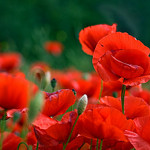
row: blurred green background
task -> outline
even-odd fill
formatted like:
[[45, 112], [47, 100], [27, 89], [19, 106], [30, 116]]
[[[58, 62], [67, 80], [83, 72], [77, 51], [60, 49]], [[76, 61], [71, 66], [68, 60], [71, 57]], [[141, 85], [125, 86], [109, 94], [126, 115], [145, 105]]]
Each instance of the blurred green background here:
[[[67, 68], [73, 66], [78, 69], [84, 71], [89, 71], [93, 70], [92, 61], [92, 57], [87, 55], [81, 50], [81, 46], [78, 40], [78, 35], [81, 29], [88, 26], [98, 24], [107, 24], [111, 25], [116, 22], [118, 25], [117, 27], [118, 31], [127, 32], [138, 39], [142, 41], [145, 45], [150, 46], [150, 20], [149, 18], [150, 14], [150, 10], [149, 8], [150, 4], [150, 0], [133, 0], [129, 1], [123, 0], [0, 0], [0, 51], [16, 51], [20, 52], [23, 56], [24, 60], [24, 66], [28, 66], [32, 63], [36, 61], [43, 61], [48, 63], [52, 68], [61, 69]], [[63, 43], [65, 48], [61, 56], [54, 56], [49, 54], [43, 49], [43, 43], [49, 40], [57, 40]]]

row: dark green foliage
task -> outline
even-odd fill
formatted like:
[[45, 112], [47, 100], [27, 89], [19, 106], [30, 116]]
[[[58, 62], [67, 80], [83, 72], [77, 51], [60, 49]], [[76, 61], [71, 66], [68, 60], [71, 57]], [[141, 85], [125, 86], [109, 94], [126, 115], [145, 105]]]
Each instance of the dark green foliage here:
[[[92, 63], [92, 57], [87, 55], [81, 50], [81, 46], [78, 40], [78, 35], [80, 30], [85, 27], [90, 25], [101, 24], [107, 24], [118, 23], [118, 31], [127, 32], [134, 36], [148, 46], [149, 46], [150, 32], [150, 22], [149, 18], [150, 12], [149, 5], [150, 7], [150, 1], [146, 0], [145, 1], [137, 0], [128, 1], [122, 0], [56, 0], [0, 0], [0, 51], [19, 51], [23, 56], [25, 60], [24, 63], [28, 65], [36, 61], [44, 61], [48, 63], [52, 68], [56, 68], [61, 69], [73, 66], [81, 70], [85, 71], [89, 71], [93, 70]], [[46, 40], [58, 40], [64, 44], [64, 51], [61, 56], [56, 57], [51, 55], [44, 51], [43, 45]]]

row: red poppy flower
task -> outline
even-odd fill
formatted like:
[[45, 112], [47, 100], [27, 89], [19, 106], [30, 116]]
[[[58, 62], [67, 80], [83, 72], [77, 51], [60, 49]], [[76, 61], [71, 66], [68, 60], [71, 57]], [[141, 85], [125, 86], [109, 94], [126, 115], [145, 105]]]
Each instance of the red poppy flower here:
[[64, 46], [62, 45], [63, 44], [57, 41], [48, 41], [50, 42], [46, 42], [44, 45], [45, 50], [50, 53], [54, 55], [60, 55], [62, 53]]
[[23, 140], [21, 138], [17, 136], [13, 133], [4, 132], [4, 138], [2, 148], [2, 150], [16, 150], [18, 146], [18, 144]]
[[66, 70], [65, 72], [62, 72], [54, 70], [52, 73], [52, 77], [54, 77], [57, 81], [60, 87], [69, 89], [73, 89], [73, 85], [72, 85], [71, 81], [79, 79], [83, 78], [82, 77], [82, 73], [80, 71], [74, 70], [70, 69], [72, 70], [68, 69], [70, 70]]
[[[77, 116], [77, 112], [67, 112], [69, 113], [65, 114], [61, 120], [62, 121], [58, 121], [56, 120], [41, 114], [42, 115], [39, 115], [37, 119], [33, 122], [33, 125], [35, 129], [35, 134], [40, 145], [51, 146], [56, 146], [60, 143], [66, 143], [67, 140], [72, 128]], [[76, 137], [78, 132], [78, 127], [76, 123], [76, 127], [75, 127], [72, 135], [71, 140], [75, 138]]]
[[18, 53], [1, 53], [0, 56], [0, 71], [4, 71], [8, 72], [13, 71], [18, 68], [19, 68], [19, 67], [21, 63], [21, 55]]
[[117, 32], [108, 35], [99, 41], [95, 49], [93, 56], [93, 64], [95, 69], [103, 80], [106, 81], [111, 81], [121, 79], [123, 80], [123, 78], [125, 79], [124, 84], [132, 86], [147, 82], [150, 78], [150, 59], [148, 56], [150, 52], [149, 48], [143, 45], [142, 43], [126, 33]]
[[[82, 73], [78, 71], [69, 71], [69, 70], [66, 72], [57, 72], [53, 73], [53, 75], [56, 79], [57, 80], [59, 85], [63, 88], [74, 89], [77, 93], [77, 97], [80, 97], [85, 94], [88, 96], [89, 100], [92, 99], [96, 99], [95, 102], [98, 99], [101, 86], [101, 78], [95, 73]], [[121, 82], [117, 81], [112, 81], [110, 82], [103, 82], [103, 89], [102, 96], [109, 95], [113, 95], [111, 94], [115, 91], [119, 91], [122, 89], [122, 85]]]
[[82, 46], [82, 50], [86, 53], [90, 55], [93, 55], [94, 50], [99, 40], [106, 36], [107, 35], [111, 33], [117, 32], [116, 31], [116, 26], [118, 25], [114, 24], [112, 26], [104, 24], [99, 24], [101, 25], [96, 25], [84, 28], [84, 29], [80, 31], [79, 36], [79, 40]]
[[149, 91], [145, 89], [141, 90], [143, 91], [133, 91], [130, 93], [134, 96], [139, 97], [143, 99], [150, 105], [150, 91]]
[[9, 74], [1, 73], [0, 74], [0, 107], [1, 107], [5, 109], [22, 109], [28, 106], [29, 99], [34, 95], [38, 88], [32, 83], [31, 83], [27, 80], [21, 77], [15, 77]]
[[[133, 119], [138, 117], [147, 116], [150, 114], [150, 109], [148, 104], [141, 98], [136, 97], [132, 96], [125, 96], [125, 101], [124, 105], [125, 109], [125, 116], [127, 116], [127, 118]], [[108, 96], [107, 98], [107, 96], [102, 98], [101, 98], [100, 102], [101, 104], [105, 104], [107, 106], [113, 107], [117, 109], [121, 112], [122, 110], [121, 102], [120, 99]]]
[[79, 118], [79, 124], [80, 128], [79, 129], [79, 133], [83, 136], [90, 138], [101, 139], [113, 140], [120, 141], [128, 141], [124, 135], [124, 130], [132, 130], [134, 129], [134, 125], [132, 120], [127, 120], [125, 116], [119, 111], [116, 109], [109, 107], [100, 107], [96, 108], [96, 107], [92, 109], [87, 109]]
[[127, 136], [129, 140], [136, 150], [146, 150], [150, 149], [150, 135], [149, 137], [150, 133], [150, 117], [139, 117], [141, 118], [136, 118], [134, 121], [136, 126], [137, 132], [137, 133], [130, 131], [125, 131], [125, 135]]
[[[101, 80], [97, 74], [93, 73], [92, 74], [88, 73], [86, 74], [85, 75], [85, 76], [87, 75], [87, 77], [86, 78], [82, 77], [81, 77], [78, 79], [71, 80], [70, 83], [72, 85], [72, 89], [76, 89], [75, 90], [77, 93], [77, 97], [80, 97], [85, 94], [89, 97], [87, 98], [93, 97], [98, 98], [99, 94], [99, 91], [97, 94], [96, 91], [98, 90], [100, 91]], [[84, 74], [82, 74], [83, 75], [84, 77]]]
[[48, 116], [53, 116], [60, 115], [66, 112], [67, 109], [74, 104], [76, 99], [74, 93], [73, 94], [72, 90], [66, 89], [61, 89], [63, 90], [59, 90], [53, 93], [44, 93], [46, 94], [45, 97], [45, 102], [42, 113]]
[[28, 145], [32, 145], [32, 146], [37, 143], [37, 140], [34, 132], [34, 128], [32, 126], [31, 129], [28, 133], [27, 136], [27, 143]]

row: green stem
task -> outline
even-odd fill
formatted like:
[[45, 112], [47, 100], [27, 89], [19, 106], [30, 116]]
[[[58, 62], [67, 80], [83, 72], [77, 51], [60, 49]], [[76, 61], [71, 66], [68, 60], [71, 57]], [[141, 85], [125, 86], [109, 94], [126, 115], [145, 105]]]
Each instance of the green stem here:
[[125, 95], [126, 85], [122, 85], [121, 98], [122, 110], [123, 115], [124, 113], [124, 99]]
[[91, 141], [90, 150], [92, 150], [92, 146], [93, 140], [92, 138]]
[[24, 142], [20, 142], [17, 148], [17, 150], [19, 150], [20, 145], [23, 144], [27, 147], [27, 150], [29, 150], [29, 149], [28, 145]]
[[55, 88], [52, 88], [52, 94], [55, 90]]
[[101, 80], [101, 87], [99, 95], [99, 101], [102, 95], [103, 87], [103, 80]]
[[63, 145], [63, 150], [65, 150], [67, 146], [67, 145], [69, 142], [72, 134], [75, 126], [78, 120], [79, 116], [80, 115], [78, 115], [71, 130], [71, 132], [66, 143], [66, 144]]
[[2, 150], [3, 138], [3, 132], [5, 131], [6, 123], [7, 110], [4, 110], [4, 114], [0, 123], [1, 125], [1, 132], [0, 145], [0, 150]]
[[38, 150], [39, 143], [37, 142], [36, 150]]
[[101, 140], [100, 147], [100, 149], [98, 150], [102, 150], [103, 140]]
[[73, 111], [73, 104], [71, 107], [71, 111]]
[[99, 139], [97, 139], [97, 141], [96, 150], [98, 150]]
[[85, 142], [77, 149], [80, 150], [85, 143]]

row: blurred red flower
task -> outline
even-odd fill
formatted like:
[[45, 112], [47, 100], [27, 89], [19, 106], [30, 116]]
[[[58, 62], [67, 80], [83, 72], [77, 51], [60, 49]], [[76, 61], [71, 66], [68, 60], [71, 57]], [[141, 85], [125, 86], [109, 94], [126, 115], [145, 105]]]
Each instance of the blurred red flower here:
[[19, 68], [19, 67], [21, 63], [21, 55], [18, 53], [0, 53], [0, 71], [12, 72], [13, 71]]
[[44, 46], [45, 50], [50, 53], [54, 55], [60, 55], [62, 52], [64, 48], [63, 44], [57, 41], [49, 41], [45, 43]]
[[53, 93], [47, 93], [46, 91], [45, 96], [45, 103], [43, 108], [42, 113], [48, 116], [53, 116], [60, 115], [66, 112], [67, 109], [75, 103], [76, 98], [72, 90], [66, 89], [61, 89], [63, 90], [59, 90]]
[[71, 81], [79, 79], [83, 78], [82, 77], [82, 73], [80, 71], [76, 70], [69, 69], [69, 70], [64, 71], [64, 72], [56, 70], [52, 71], [52, 77], [54, 77], [57, 81], [60, 87], [62, 88], [66, 88], [71, 89], [73, 88], [72, 83]]
[[99, 24], [101, 25], [96, 25], [84, 28], [84, 29], [80, 31], [79, 36], [79, 40], [82, 46], [82, 50], [86, 53], [90, 55], [93, 55], [94, 50], [99, 40], [106, 36], [107, 35], [111, 33], [117, 32], [116, 31], [116, 26], [118, 25], [114, 24], [111, 26], [112, 25], [103, 24]]
[[[59, 85], [63, 88], [74, 89], [77, 93], [77, 98], [81, 97], [84, 94], [86, 94], [90, 101], [90, 98], [95, 100], [94, 101], [96, 102], [99, 96], [99, 94], [101, 86], [101, 78], [95, 72], [91, 73], [83, 73], [79, 71], [75, 70], [68, 70], [65, 72], [59, 72], [55, 71], [53, 74], [53, 75], [56, 79], [57, 80]], [[112, 94], [114, 91], [117, 92], [121, 90], [122, 89], [122, 85], [120, 81], [112, 81], [110, 82], [103, 82], [103, 89], [102, 96], [111, 95], [112, 97]]]
[[143, 99], [150, 105], [150, 91], [149, 91], [145, 89], [140, 90], [142, 91], [136, 90], [138, 91], [131, 91], [131, 94], [134, 96], [139, 97]]
[[13, 76], [9, 74], [4, 73], [0, 73], [0, 107], [1, 107], [5, 109], [22, 109], [28, 106], [29, 100], [35, 93], [38, 89], [37, 86], [30, 82], [24, 78], [19, 76], [17, 77]]
[[17, 136], [13, 133], [4, 132], [4, 138], [2, 148], [2, 150], [16, 150], [18, 146], [18, 144], [23, 140], [21, 138]]
[[99, 41], [95, 49], [93, 56], [93, 64], [95, 69], [103, 80], [106, 81], [112, 81], [120, 79], [123, 83], [123, 78], [125, 79], [124, 84], [132, 86], [147, 82], [150, 78], [150, 59], [148, 56], [150, 52], [149, 48], [143, 45], [142, 43], [126, 33], [117, 32], [108, 35]]

